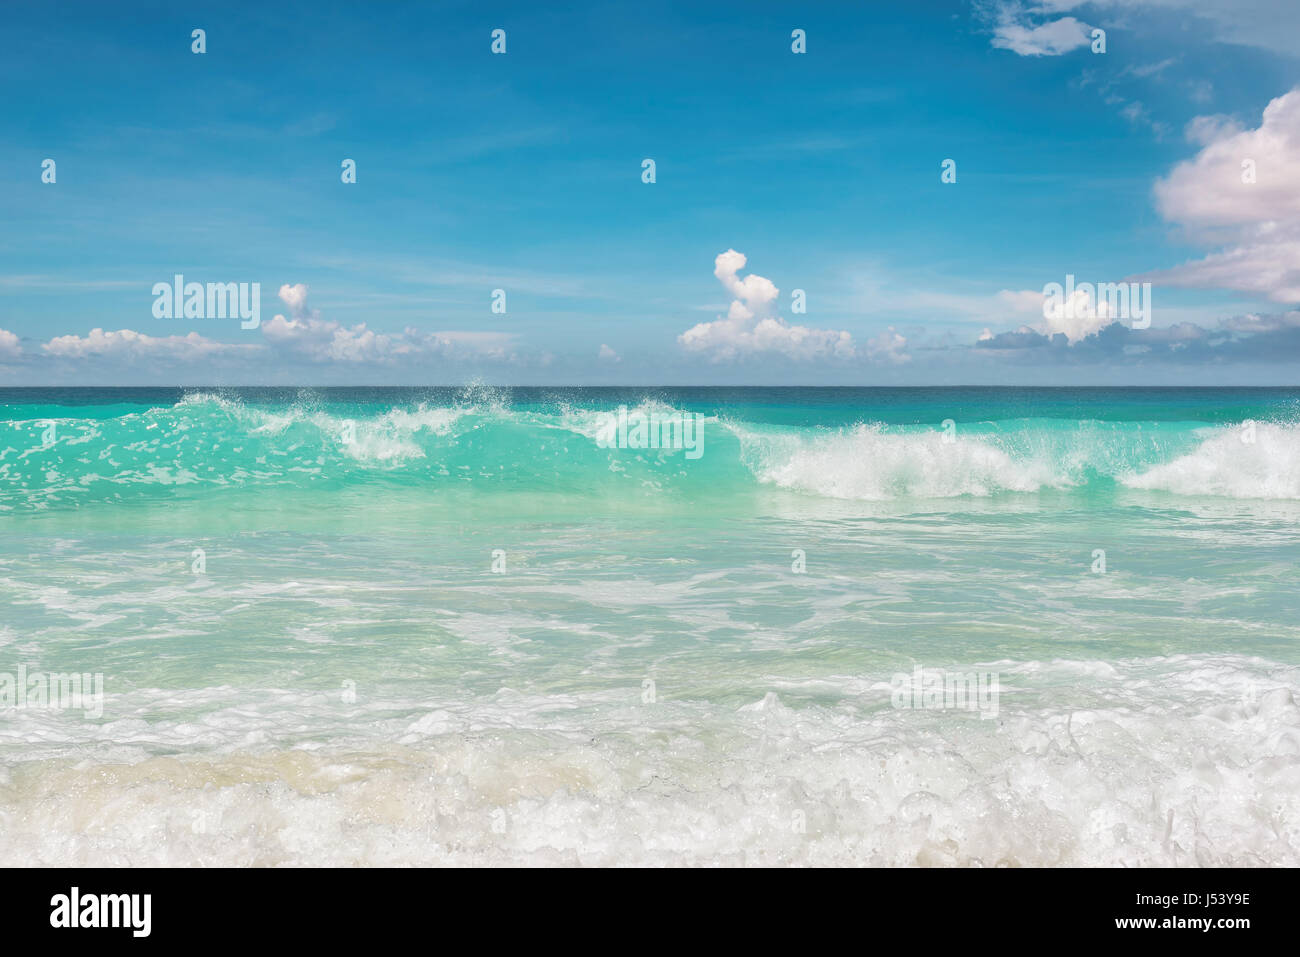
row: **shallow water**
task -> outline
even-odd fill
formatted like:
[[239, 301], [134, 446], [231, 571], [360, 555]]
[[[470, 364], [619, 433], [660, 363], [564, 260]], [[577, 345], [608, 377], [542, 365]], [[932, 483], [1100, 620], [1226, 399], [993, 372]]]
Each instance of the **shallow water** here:
[[[1300, 393], [1295, 390], [926, 389], [458, 390], [0, 390], [0, 674], [102, 673], [102, 715], [84, 707], [0, 707], [0, 850], [25, 863], [453, 863], [1300, 864], [1300, 545]], [[600, 447], [600, 414], [618, 409], [703, 415], [701, 452]], [[898, 707], [898, 681], [918, 668], [998, 677], [996, 707]]]

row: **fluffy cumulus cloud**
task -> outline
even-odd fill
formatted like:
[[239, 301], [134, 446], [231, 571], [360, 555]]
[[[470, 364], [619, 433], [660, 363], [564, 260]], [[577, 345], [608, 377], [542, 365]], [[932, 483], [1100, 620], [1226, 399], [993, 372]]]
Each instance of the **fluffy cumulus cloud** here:
[[753, 273], [741, 278], [739, 274], [748, 262], [742, 253], [730, 249], [716, 256], [714, 274], [733, 298], [726, 314], [711, 322], [697, 324], [678, 336], [678, 343], [688, 351], [707, 355], [714, 361], [730, 361], [758, 355], [773, 355], [802, 360], [853, 358], [857, 352], [851, 335], [845, 331], [829, 330], [789, 324], [777, 314], [778, 289], [770, 280]]
[[1065, 335], [1068, 342], [1074, 344], [1098, 332], [1115, 321], [1110, 312], [1110, 303], [1105, 299], [1100, 299], [1083, 289], [1077, 289], [1057, 302], [1047, 301], [1043, 320], [1038, 329], [1050, 337], [1059, 333]]
[[298, 319], [287, 319], [282, 315], [277, 315], [262, 327], [263, 336], [271, 346], [318, 362], [331, 361], [353, 363], [377, 361], [394, 358], [396, 348], [392, 337], [369, 330], [364, 322], [347, 328], [334, 321], [326, 321], [313, 317]]
[[1259, 295], [1279, 303], [1300, 303], [1300, 89], [1295, 89], [1269, 102], [1258, 127], [1246, 130], [1221, 117], [1202, 117], [1189, 125], [1188, 137], [1203, 147], [1193, 158], [1181, 163], [1155, 185], [1156, 205], [1163, 218], [1183, 229], [1192, 240], [1219, 247], [1201, 259], [1143, 277], [1165, 285], [1227, 289]]
[[736, 297], [729, 309], [728, 318], [747, 320], [760, 315], [768, 315], [774, 308], [779, 290], [770, 280], [753, 273], [743, 279], [739, 279], [739, 271], [747, 266], [747, 258], [741, 253], [730, 249], [716, 257], [714, 274], [729, 293]]
[[64, 359], [81, 359], [92, 357], [127, 360], [140, 358], [189, 362], [247, 353], [257, 346], [222, 343], [191, 332], [184, 336], [178, 335], [157, 337], [127, 329], [110, 331], [95, 327], [86, 336], [70, 335], [55, 337], [40, 347], [47, 356]]
[[262, 323], [254, 341], [223, 342], [192, 331], [184, 335], [154, 336], [128, 328], [111, 330], [96, 327], [88, 333], [56, 336], [32, 351], [22, 351], [17, 335], [0, 329], [0, 361], [30, 365], [56, 361], [66, 374], [95, 369], [96, 365], [114, 369], [133, 364], [160, 373], [174, 367], [193, 366], [205, 369], [215, 364], [257, 375], [259, 370], [291, 368], [293, 364], [343, 368], [417, 366], [429, 360], [519, 363], [514, 335], [500, 332], [468, 331], [425, 332], [409, 326], [394, 334], [371, 331], [365, 323], [350, 326], [324, 319], [308, 305], [308, 288], [303, 284], [282, 285], [278, 294], [287, 312]]
[[[1154, 184], [1156, 209], [1188, 240], [1216, 249], [1199, 259], [1135, 278], [1158, 285], [1228, 290], [1246, 293], [1287, 306], [1300, 303], [1300, 87], [1270, 101], [1257, 127], [1247, 128], [1225, 116], [1200, 116], [1188, 125], [1187, 138], [1200, 149]], [[986, 328], [974, 343], [977, 351], [1064, 350], [1081, 359], [1121, 355], [1247, 361], [1293, 360], [1300, 357], [1300, 312], [1287, 310], [1264, 316], [1248, 314], [1205, 326], [1187, 322], [1164, 328], [1139, 329], [1113, 315], [1108, 299], [1075, 288], [1071, 300], [1054, 302], [1039, 292], [1005, 290], [998, 296], [1008, 315], [1037, 311], [1013, 332], [996, 333]]]
[[[1001, 290], [995, 298], [1002, 315], [1009, 318], [1023, 318], [1017, 333], [1051, 337], [1058, 334], [1064, 335], [1068, 343], [1072, 344], [1097, 333], [1116, 320], [1111, 316], [1110, 301], [1084, 289], [1073, 289], [1069, 296], [1050, 297], [1040, 290]], [[995, 336], [987, 327], [981, 334], [978, 341], [986, 342]]]
[[307, 286], [300, 284], [281, 286], [279, 294], [289, 313], [289, 317], [279, 314], [261, 326], [263, 337], [271, 348], [312, 362], [323, 363], [392, 365], [403, 361], [435, 356], [450, 358], [461, 356], [499, 360], [514, 360], [513, 336], [505, 333], [451, 331], [426, 333], [409, 326], [399, 333], [377, 333], [362, 323], [351, 326], [320, 318], [319, 313], [307, 306]]
[[308, 315], [306, 303], [307, 295], [307, 288], [305, 284], [298, 283], [296, 284], [283, 284], [278, 293], [279, 298], [284, 302], [291, 315], [296, 318], [302, 318]]

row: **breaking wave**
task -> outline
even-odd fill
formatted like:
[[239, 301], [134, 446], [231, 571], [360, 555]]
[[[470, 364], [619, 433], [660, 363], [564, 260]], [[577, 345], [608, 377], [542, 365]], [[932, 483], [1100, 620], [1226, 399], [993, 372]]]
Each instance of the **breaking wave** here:
[[[37, 414], [13, 405], [0, 425], [0, 512], [239, 488], [288, 487], [335, 489], [372, 483], [413, 487], [435, 494], [444, 487], [539, 491], [565, 495], [654, 494], [683, 489], [724, 493], [777, 489], [808, 496], [867, 501], [1002, 496], [1051, 491], [1117, 489], [1184, 496], [1300, 500], [1300, 425], [1262, 421], [1249, 435], [1243, 427], [1197, 423], [1086, 421], [1029, 418], [944, 427], [863, 422], [843, 427], [770, 425], [737, 419], [736, 412], [704, 413], [704, 454], [691, 461], [678, 449], [601, 448], [596, 438], [599, 418], [608, 408], [562, 401], [515, 405], [508, 392], [481, 387], [465, 389], [453, 398], [394, 405], [327, 403], [309, 394], [290, 404], [262, 405], [220, 392], [194, 392], [172, 405], [97, 417]], [[664, 416], [694, 413], [648, 397], [629, 411]]]

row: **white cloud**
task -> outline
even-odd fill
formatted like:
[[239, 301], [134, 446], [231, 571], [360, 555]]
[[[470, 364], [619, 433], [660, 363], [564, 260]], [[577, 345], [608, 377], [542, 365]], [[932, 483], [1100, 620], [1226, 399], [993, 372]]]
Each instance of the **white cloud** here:
[[513, 361], [516, 357], [512, 350], [515, 336], [507, 333], [463, 331], [445, 331], [425, 333], [410, 326], [395, 334], [374, 332], [364, 322], [348, 327], [336, 321], [320, 319], [317, 311], [307, 308], [308, 287], [300, 283], [280, 287], [279, 296], [289, 309], [292, 319], [279, 314], [261, 326], [263, 336], [271, 347], [314, 362], [329, 363], [392, 365], [399, 361], [433, 356], [452, 357], [463, 356]]
[[[1199, 21], [1187, 25], [1215, 41], [1250, 46], [1293, 55], [1300, 51], [1300, 6], [1288, 0], [1037, 0], [1031, 8], [1046, 16], [1077, 10], [1082, 7], [1113, 11], [1123, 16], [1126, 25], [1131, 29], [1143, 25], [1135, 21], [1135, 14], [1162, 11], [1180, 12]], [[1160, 21], [1152, 21], [1152, 29], [1168, 28]]]
[[1105, 299], [1100, 299], [1094, 304], [1092, 296], [1084, 289], [1075, 289], [1070, 297], [1043, 312], [1043, 321], [1030, 327], [1048, 336], [1064, 333], [1071, 345], [1097, 332], [1114, 322], [1109, 312], [1109, 302]]
[[1200, 259], [1142, 277], [1153, 282], [1178, 287], [1228, 289], [1262, 296], [1272, 301], [1289, 304], [1300, 302], [1300, 240], [1251, 243], [1217, 252]]
[[15, 334], [4, 329], [0, 329], [0, 356], [18, 356], [21, 352], [19, 337]]
[[1241, 130], [1241, 126], [1234, 119], [1222, 114], [1195, 117], [1186, 125], [1185, 134], [1188, 141], [1204, 147], [1218, 140], [1227, 138], [1236, 134]]
[[1175, 58], [1167, 58], [1156, 63], [1134, 66], [1125, 67], [1124, 71], [1138, 77], [1144, 77], [1157, 76], [1176, 62]]
[[279, 298], [285, 303], [294, 318], [303, 318], [308, 315], [306, 306], [307, 288], [304, 283], [292, 284], [283, 284], [278, 293]]
[[[415, 354], [484, 358], [514, 362], [520, 359], [514, 350], [517, 337], [512, 333], [453, 330], [423, 333], [410, 326], [403, 330], [403, 342], [411, 346]], [[550, 360], [549, 353], [542, 353], [537, 358], [540, 364], [547, 364]]]
[[[1260, 127], [1246, 130], [1223, 117], [1199, 117], [1189, 125], [1189, 134], [1204, 147], [1196, 156], [1177, 165], [1166, 178], [1157, 182], [1155, 190], [1158, 209], [1166, 219], [1194, 228], [1237, 227], [1282, 219], [1293, 222], [1300, 218], [1300, 87], [1272, 100], [1264, 110]], [[1257, 183], [1242, 183], [1243, 162], [1251, 159], [1256, 167]]]
[[714, 274], [735, 298], [731, 304], [727, 318], [750, 319], [760, 315], [766, 316], [773, 310], [779, 290], [770, 280], [753, 273], [741, 280], [737, 273], [746, 266], [747, 258], [741, 253], [730, 249], [716, 257]]
[[598, 358], [602, 361], [612, 362], [617, 363], [622, 361], [621, 356], [613, 349], [606, 344], [601, 344], [598, 354]]
[[[1018, 328], [1019, 332], [1035, 332], [1050, 337], [1057, 334], [1064, 334], [1071, 345], [1098, 332], [1116, 320], [1110, 314], [1110, 302], [1106, 299], [1097, 300], [1085, 289], [1073, 289], [1068, 301], [1061, 295], [1060, 300], [1051, 299], [1041, 290], [1002, 290], [997, 295], [1003, 318], [1020, 316], [1026, 319]], [[988, 341], [994, 338], [992, 331], [986, 326], [980, 334], [977, 341]]]
[[780, 319], [764, 319], [751, 326], [743, 321], [721, 318], [715, 322], [698, 324], [680, 335], [677, 340], [688, 350], [710, 353], [715, 361], [730, 360], [757, 353], [776, 353], [799, 359], [826, 357], [851, 358], [855, 352], [851, 336], [847, 331], [822, 330], [789, 324]]
[[1091, 26], [1072, 17], [1066, 17], [1032, 26], [1022, 8], [1008, 4], [999, 10], [999, 19], [994, 27], [992, 45], [997, 48], [1010, 50], [1021, 56], [1057, 56], [1091, 45]]
[[[111, 360], [150, 359], [156, 369], [170, 363], [189, 363], [234, 356], [255, 363], [293, 359], [323, 364], [392, 366], [403, 361], [417, 362], [425, 358], [472, 359], [517, 362], [514, 334], [498, 332], [458, 331], [424, 332], [409, 326], [397, 333], [379, 333], [361, 323], [350, 327], [320, 318], [317, 312], [308, 307], [306, 285], [283, 285], [278, 294], [293, 317], [278, 315], [261, 325], [261, 342], [231, 344], [210, 339], [192, 331], [187, 334], [158, 337], [128, 329], [109, 331], [97, 327], [85, 335], [57, 336], [40, 347], [46, 355], [68, 360], [106, 359]], [[0, 357], [11, 351], [16, 357], [20, 353], [17, 336], [0, 329]]]
[[262, 326], [263, 335], [271, 347], [314, 362], [390, 365], [400, 361], [436, 356], [485, 358], [512, 361], [517, 358], [512, 350], [515, 336], [507, 333], [463, 331], [444, 331], [425, 333], [410, 326], [397, 334], [377, 333], [362, 323], [348, 327], [336, 322], [317, 318], [291, 319], [278, 315]]
[[776, 302], [779, 290], [770, 280], [752, 273], [741, 280], [738, 274], [748, 262], [743, 254], [730, 249], [716, 256], [714, 275], [734, 297], [725, 316], [719, 316], [715, 321], [697, 324], [678, 336], [678, 342], [687, 350], [709, 354], [713, 361], [728, 361], [758, 354], [775, 354], [797, 359], [836, 358], [852, 358], [856, 352], [851, 335], [847, 332], [789, 324], [776, 314]]
[[869, 358], [874, 361], [897, 365], [911, 361], [911, 356], [906, 353], [907, 339], [899, 333], [891, 326], [885, 331], [865, 343], [865, 350]]
[[194, 361], [218, 356], [243, 354], [260, 348], [252, 345], [228, 344], [206, 338], [195, 332], [182, 336], [155, 337], [128, 329], [110, 331], [95, 327], [84, 337], [73, 335], [55, 337], [41, 347], [46, 353], [55, 357], [76, 359], [93, 356], [111, 358], [130, 358], [143, 357], [184, 361]]
[[[1221, 117], [1202, 117], [1189, 125], [1188, 136], [1203, 147], [1196, 156], [1177, 165], [1169, 175], [1155, 184], [1156, 205], [1163, 218], [1182, 227], [1195, 240], [1222, 247], [1205, 258], [1142, 277], [1168, 285], [1228, 289], [1261, 295], [1280, 303], [1300, 302], [1300, 87], [1269, 102], [1258, 128], [1245, 130]], [[1255, 182], [1243, 182], [1244, 165], [1253, 164]]]
[[370, 362], [391, 359], [393, 346], [391, 337], [373, 332], [363, 323], [344, 328], [339, 322], [321, 320], [313, 317], [301, 319], [289, 319], [277, 314], [271, 321], [262, 325], [263, 336], [273, 348], [284, 349], [315, 361]]

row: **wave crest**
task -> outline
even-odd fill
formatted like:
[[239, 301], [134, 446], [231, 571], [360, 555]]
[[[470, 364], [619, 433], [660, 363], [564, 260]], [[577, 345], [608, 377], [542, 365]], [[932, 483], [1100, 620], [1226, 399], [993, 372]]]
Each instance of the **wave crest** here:
[[1254, 426], [1253, 441], [1248, 441], [1251, 432], [1241, 426], [1220, 429], [1189, 453], [1122, 478], [1123, 484], [1131, 488], [1166, 492], [1186, 496], [1216, 496], [1243, 499], [1300, 500], [1300, 426], [1292, 424], [1259, 423]]
[[1018, 460], [988, 440], [947, 435], [941, 432], [894, 433], [877, 424], [861, 424], [849, 430], [813, 437], [790, 435], [776, 437], [739, 431], [745, 460], [760, 481], [795, 490], [836, 498], [884, 501], [903, 497], [946, 498], [961, 496], [988, 496], [1002, 491], [1031, 492], [1047, 486], [1066, 484], [1048, 465], [1034, 460]]

